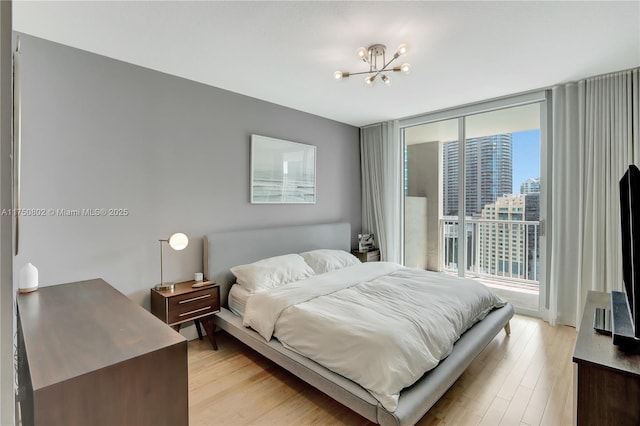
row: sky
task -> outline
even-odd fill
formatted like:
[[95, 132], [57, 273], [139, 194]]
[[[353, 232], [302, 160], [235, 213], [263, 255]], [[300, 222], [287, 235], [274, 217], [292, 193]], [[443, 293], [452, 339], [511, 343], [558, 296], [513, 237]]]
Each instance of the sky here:
[[514, 194], [520, 193], [520, 185], [528, 178], [540, 178], [540, 129], [535, 130], [516, 132], [512, 133], [512, 142], [513, 174], [512, 180], [513, 188], [512, 190]]

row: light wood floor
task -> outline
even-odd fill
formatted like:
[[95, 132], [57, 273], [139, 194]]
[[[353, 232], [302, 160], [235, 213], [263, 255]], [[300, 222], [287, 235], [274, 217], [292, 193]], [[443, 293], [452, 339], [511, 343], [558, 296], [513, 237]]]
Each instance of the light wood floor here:
[[[573, 389], [573, 368], [571, 359], [576, 335], [575, 328], [561, 326], [553, 327], [540, 320], [523, 316], [515, 316], [511, 322], [512, 335], [508, 338], [502, 331], [474, 361], [453, 386], [421, 420], [418, 425], [572, 425]], [[219, 351], [213, 351], [208, 341], [190, 341], [188, 347], [190, 425], [289, 425], [322, 424], [367, 425], [371, 423], [251, 350], [224, 332], [218, 332]]]

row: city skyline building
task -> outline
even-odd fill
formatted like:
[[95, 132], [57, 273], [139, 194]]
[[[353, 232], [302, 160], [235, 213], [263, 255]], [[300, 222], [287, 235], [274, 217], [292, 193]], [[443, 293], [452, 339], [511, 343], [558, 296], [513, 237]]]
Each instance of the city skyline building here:
[[482, 273], [526, 280], [537, 280], [539, 273], [539, 234], [537, 224], [527, 222], [539, 220], [539, 192], [529, 194], [510, 194], [499, 197], [496, 202], [486, 205], [481, 214], [481, 220], [478, 226], [479, 249], [477, 269]]
[[[540, 239], [539, 226], [527, 225], [527, 255], [528, 259], [527, 266], [527, 278], [534, 280], [539, 279], [540, 271]], [[539, 222], [540, 218], [540, 191], [525, 194], [525, 215], [524, 220], [530, 222]]]
[[[465, 161], [465, 181], [466, 185], [465, 198], [467, 216], [478, 217], [485, 205], [495, 202], [500, 196], [512, 193], [512, 174], [513, 170], [512, 147], [512, 134], [499, 134], [466, 140]], [[457, 141], [443, 143], [443, 180], [444, 184], [443, 199], [444, 215], [459, 215], [458, 201], [459, 179], [459, 145]]]
[[446, 268], [459, 268], [457, 250], [459, 237], [466, 239], [466, 269], [477, 273], [524, 281], [539, 281], [539, 257], [540, 177], [528, 177], [516, 185], [513, 173], [513, 141], [511, 133], [489, 136], [465, 140], [465, 215], [467, 222], [462, 236], [458, 235], [459, 231], [455, 216], [459, 216], [459, 143], [455, 141], [442, 143], [443, 215], [454, 222], [445, 222], [443, 231]]
[[529, 178], [523, 182], [520, 187], [520, 193], [523, 194], [540, 193], [540, 178]]
[[479, 224], [478, 234], [480, 250], [478, 267], [481, 272], [497, 275], [504, 275], [521, 279], [526, 277], [525, 265], [526, 247], [524, 243], [526, 233], [524, 227], [506, 221], [523, 221], [525, 209], [525, 194], [510, 194], [499, 197], [495, 203], [488, 204], [482, 209], [481, 218], [486, 221]]

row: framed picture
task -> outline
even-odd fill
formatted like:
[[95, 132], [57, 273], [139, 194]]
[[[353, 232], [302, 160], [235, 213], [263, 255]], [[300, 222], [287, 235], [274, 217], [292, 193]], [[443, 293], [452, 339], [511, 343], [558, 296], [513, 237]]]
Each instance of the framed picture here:
[[251, 138], [251, 203], [256, 204], [314, 204], [316, 200], [316, 147], [311, 145], [271, 138], [253, 134]]
[[375, 248], [374, 239], [374, 234], [358, 234], [359, 250], [361, 252], [366, 252], [374, 249]]

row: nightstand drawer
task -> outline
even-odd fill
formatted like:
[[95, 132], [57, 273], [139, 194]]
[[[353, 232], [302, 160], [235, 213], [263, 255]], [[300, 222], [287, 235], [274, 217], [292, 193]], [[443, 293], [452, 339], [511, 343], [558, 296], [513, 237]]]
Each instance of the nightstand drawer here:
[[219, 309], [216, 305], [209, 303], [210, 304], [198, 305], [191, 305], [186, 309], [181, 312], [177, 310], [173, 310], [169, 312], [168, 324], [171, 325], [178, 323], [187, 321], [191, 319], [198, 318], [204, 315], [209, 315], [215, 313], [219, 311]]
[[380, 254], [379, 250], [374, 250], [376, 251], [367, 252], [366, 255], [366, 260], [367, 262], [380, 261]]
[[219, 311], [219, 287], [215, 287], [177, 296], [168, 299], [168, 324], [173, 324], [177, 322], [182, 322], [187, 320], [205, 315], [214, 313]]
[[203, 303], [212, 303], [211, 300], [219, 300], [219, 287], [213, 287], [178, 295], [168, 298], [169, 310], [171, 311], [175, 309], [181, 309], [186, 306], [200, 303], [206, 301]]
[[354, 255], [362, 262], [369, 262], [380, 261], [380, 250], [378, 249], [374, 249], [367, 252], [361, 252], [357, 250], [353, 250], [352, 253]]

